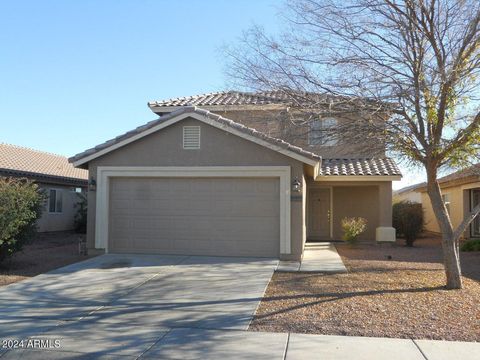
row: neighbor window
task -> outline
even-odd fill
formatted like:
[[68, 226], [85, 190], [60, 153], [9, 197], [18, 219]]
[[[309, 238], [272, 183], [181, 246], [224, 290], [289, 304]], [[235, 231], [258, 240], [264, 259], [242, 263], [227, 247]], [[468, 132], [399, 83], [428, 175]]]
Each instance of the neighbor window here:
[[448, 194], [442, 194], [442, 198], [443, 202], [444, 203], [448, 213], [450, 214], [450, 194], [446, 193]]
[[337, 125], [337, 120], [334, 118], [326, 118], [322, 119], [317, 119], [311, 122], [309, 137], [309, 144], [311, 145], [332, 146], [337, 145], [337, 137], [334, 131], [332, 131]]
[[49, 194], [49, 203], [48, 201], [49, 207], [49, 213], [61, 213], [62, 211], [63, 203], [62, 192], [59, 190], [54, 189], [50, 189]]
[[200, 126], [184, 126], [183, 129], [183, 148], [189, 150], [200, 149]]
[[[480, 215], [477, 215], [471, 225], [471, 236], [474, 237], [480, 237]], [[471, 209], [471, 210], [480, 203], [480, 189], [472, 189], [470, 193], [471, 205], [470, 203]]]

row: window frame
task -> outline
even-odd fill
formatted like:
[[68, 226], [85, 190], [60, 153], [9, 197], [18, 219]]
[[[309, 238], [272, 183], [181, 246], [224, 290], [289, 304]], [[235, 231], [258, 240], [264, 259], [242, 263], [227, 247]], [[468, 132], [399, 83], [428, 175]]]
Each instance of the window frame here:
[[[325, 130], [336, 127], [338, 124], [338, 119], [334, 117], [326, 117], [324, 118], [318, 118], [310, 122], [310, 129], [308, 139], [308, 144], [311, 146], [319, 146], [332, 147], [338, 145], [338, 138], [325, 138]], [[327, 125], [325, 124], [329, 122], [333, 122]]]
[[444, 193], [442, 193], [441, 198], [442, 196], [442, 201], [444, 204], [446, 208], [449, 215], [449, 217], [451, 213], [450, 208], [451, 202], [450, 193], [448, 192]]
[[[480, 215], [477, 215], [471, 223], [470, 226], [470, 236], [474, 238], [480, 238]], [[470, 189], [469, 195], [470, 201], [470, 212], [476, 205], [474, 202], [474, 193], [477, 192], [479, 193], [479, 202], [480, 200], [480, 189]]]
[[[56, 215], [64, 213], [63, 212], [63, 192], [61, 189], [55, 188], [49, 188], [48, 191], [48, 199], [47, 204], [48, 214], [53, 214], [51, 215], [58, 214]], [[55, 193], [54, 211], [51, 211], [51, 194], [53, 190]], [[58, 194], [60, 194], [60, 206], [59, 205], [58, 207], [58, 203], [59, 197], [58, 199]], [[61, 211], [57, 211], [59, 207], [60, 207], [60, 210]]]

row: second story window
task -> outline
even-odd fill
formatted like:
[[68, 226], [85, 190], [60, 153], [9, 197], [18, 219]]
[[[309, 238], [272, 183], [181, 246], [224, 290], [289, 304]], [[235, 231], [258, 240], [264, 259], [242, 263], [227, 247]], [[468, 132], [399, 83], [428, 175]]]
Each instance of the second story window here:
[[309, 136], [309, 144], [311, 145], [330, 146], [334, 146], [338, 143], [336, 134], [333, 130], [337, 125], [337, 120], [334, 118], [326, 118], [322, 119], [317, 119], [311, 122]]

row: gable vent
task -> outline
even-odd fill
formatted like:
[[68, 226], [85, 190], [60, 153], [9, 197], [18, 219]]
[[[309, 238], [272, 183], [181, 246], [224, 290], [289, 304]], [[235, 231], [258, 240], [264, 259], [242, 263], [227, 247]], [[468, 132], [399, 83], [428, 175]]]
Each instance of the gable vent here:
[[186, 149], [200, 149], [200, 126], [184, 126], [183, 129], [183, 148]]

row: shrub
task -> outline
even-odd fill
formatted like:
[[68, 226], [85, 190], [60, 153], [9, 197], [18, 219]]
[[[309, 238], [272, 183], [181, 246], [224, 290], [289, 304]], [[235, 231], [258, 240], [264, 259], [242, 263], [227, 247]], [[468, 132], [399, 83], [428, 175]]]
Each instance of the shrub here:
[[407, 246], [413, 246], [414, 242], [422, 231], [423, 229], [423, 211], [421, 203], [416, 203], [409, 201], [401, 201], [393, 204], [393, 226], [396, 230], [398, 235], [405, 238]]
[[469, 240], [463, 243], [461, 247], [461, 251], [468, 252], [476, 251], [480, 251], [480, 239], [476, 239], [474, 240]]
[[32, 239], [36, 231], [36, 220], [40, 217], [45, 197], [39, 190], [36, 184], [31, 181], [23, 179], [18, 179], [0, 178], [0, 262], [16, 252], [21, 250], [23, 246]]
[[75, 205], [77, 211], [75, 215], [74, 221], [75, 231], [78, 233], [86, 233], [87, 223], [87, 197], [85, 194], [81, 193], [77, 193], [78, 198], [78, 202]]
[[361, 217], [343, 218], [341, 222], [341, 226], [343, 231], [343, 240], [352, 243], [356, 242], [358, 236], [366, 230], [367, 224], [367, 220]]

